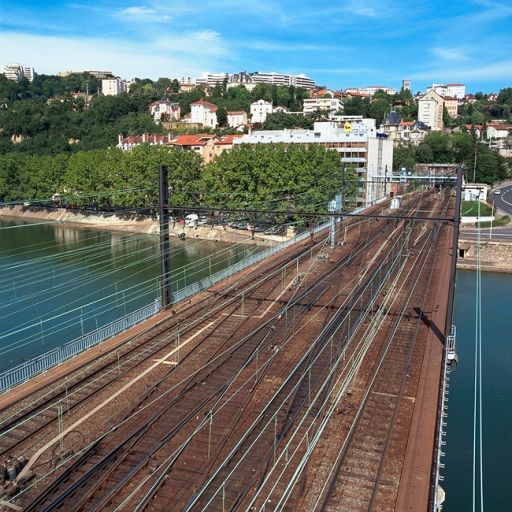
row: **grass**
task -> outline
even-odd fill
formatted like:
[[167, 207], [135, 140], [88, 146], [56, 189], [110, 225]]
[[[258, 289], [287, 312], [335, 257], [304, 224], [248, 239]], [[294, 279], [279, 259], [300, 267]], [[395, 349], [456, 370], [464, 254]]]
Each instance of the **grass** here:
[[478, 204], [480, 204], [480, 216], [492, 216], [492, 208], [485, 203], [480, 202], [476, 201], [462, 201], [461, 212], [462, 216], [471, 216], [475, 217], [478, 216]]
[[[492, 222], [492, 228], [496, 227], [501, 226], [508, 224], [511, 220], [509, 216], [503, 216], [502, 218], [496, 219]], [[480, 229], [483, 228], [490, 228], [491, 226], [491, 222], [483, 222], [479, 223], [475, 223], [475, 227]]]

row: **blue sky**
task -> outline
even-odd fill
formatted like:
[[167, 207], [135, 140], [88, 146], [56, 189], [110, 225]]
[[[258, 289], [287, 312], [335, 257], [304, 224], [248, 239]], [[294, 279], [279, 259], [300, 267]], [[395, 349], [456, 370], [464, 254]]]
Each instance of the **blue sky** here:
[[306, 74], [322, 85], [337, 89], [356, 86], [381, 85], [399, 88], [403, 77], [411, 79], [413, 91], [421, 90], [432, 83], [463, 82], [471, 92], [491, 92], [512, 85], [512, 1], [470, 0], [345, 0], [316, 2], [296, 0], [215, 0], [77, 1], [1, 0], [0, 5], [0, 65], [16, 62], [33, 67], [36, 72], [50, 74], [65, 70], [103, 69], [110, 70], [124, 78], [199, 76], [203, 72], [271, 71]]

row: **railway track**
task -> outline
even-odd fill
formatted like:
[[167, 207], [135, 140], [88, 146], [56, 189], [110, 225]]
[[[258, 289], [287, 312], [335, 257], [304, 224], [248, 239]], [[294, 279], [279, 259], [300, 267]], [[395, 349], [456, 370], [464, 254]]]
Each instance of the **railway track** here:
[[[241, 336], [239, 343], [226, 349], [226, 328], [216, 329], [217, 336], [209, 335], [208, 340], [208, 349], [201, 350], [201, 359], [212, 362], [194, 374], [192, 378], [180, 384], [181, 391], [173, 386], [173, 394], [176, 393], [176, 399], [166, 403], [157, 417], [161, 416], [173, 406], [173, 418], [176, 422], [176, 427], [170, 428], [168, 420], [164, 422], [164, 432], [152, 433], [151, 438], [164, 438], [167, 443], [176, 430], [182, 429], [213, 400], [217, 399], [220, 393], [229, 386], [231, 379], [240, 375], [240, 371], [245, 365], [258, 360], [259, 353], [270, 347], [274, 339], [281, 333], [288, 322], [288, 318], [298, 321], [301, 313], [318, 299], [318, 295], [325, 291], [325, 285], [319, 288], [317, 283], [298, 294], [288, 309], [288, 314], [281, 318], [281, 325], [273, 325], [271, 330], [265, 330], [269, 321], [258, 326], [256, 330]], [[136, 450], [138, 454], [144, 454], [136, 465], [137, 469], [146, 463], [156, 451], [161, 448], [161, 443], [156, 443], [153, 449]], [[342, 268], [354, 257], [362, 253], [369, 242], [363, 239], [349, 257], [339, 263], [335, 270]], [[107, 451], [105, 458], [115, 457], [119, 459], [119, 450], [128, 446], [133, 449], [131, 444], [126, 444], [122, 433], [119, 445], [114, 451]], [[104, 472], [105, 461], [93, 463], [93, 469], [78, 481], [79, 487], [84, 478], [92, 478], [95, 471]], [[123, 488], [126, 477], [119, 477], [115, 485], [111, 480], [106, 483], [110, 496], [114, 490]], [[222, 322], [241, 322], [236, 315], [226, 315]], [[152, 420], [138, 416], [135, 422], [153, 426]], [[147, 434], [147, 429], [136, 430], [142, 439], [142, 434]], [[186, 394], [187, 400], [184, 405], [177, 405]], [[265, 290], [259, 287], [259, 292], [266, 296]], [[156, 394], [156, 387], [153, 387], [151, 395]], [[374, 236], [382, 236], [382, 229]], [[236, 413], [232, 411], [227, 417], [232, 417]], [[157, 392], [164, 393], [160, 385]], [[73, 502], [78, 502], [78, 498], [74, 495]], [[255, 311], [246, 311], [253, 314], [247, 318], [254, 316]], [[233, 407], [240, 410], [239, 403]], [[126, 464], [118, 470], [123, 471]], [[144, 405], [140, 401], [138, 407]], [[80, 464], [82, 471], [84, 466]]]
[[[136, 348], [148, 352], [133, 368], [151, 378], [142, 378], [131, 403], [113, 414], [105, 434], [86, 443], [70, 461], [58, 466], [50, 486], [42, 481], [29, 484], [16, 500], [27, 510], [118, 510], [125, 506], [132, 510], [169, 510], [169, 502], [174, 510], [223, 510], [265, 506], [261, 499], [268, 487], [267, 476], [279, 467], [284, 468], [282, 474], [289, 474], [293, 467], [279, 460], [283, 454], [296, 450], [300, 443], [288, 441], [314, 431], [331, 400], [336, 378], [332, 370], [349, 351], [347, 342], [365, 327], [393, 273], [401, 267], [413, 240], [428, 236], [418, 222], [405, 221], [362, 222], [362, 232], [343, 248], [337, 248], [326, 257], [320, 243], [276, 259], [269, 267], [261, 267], [227, 288], [220, 288], [192, 309], [182, 312]], [[27, 418], [37, 418], [32, 411], [31, 416], [14, 418], [1, 432], [15, 432], [17, 425], [38, 433], [37, 443], [51, 438], [51, 416], [40, 429]], [[82, 399], [77, 391], [77, 401], [70, 409], [78, 414], [85, 401], [129, 380], [129, 373], [117, 371], [116, 377]], [[282, 475], [274, 488], [287, 495], [285, 479]], [[430, 208], [432, 202], [426, 195], [414, 208]], [[23, 438], [4, 452], [30, 444]], [[62, 392], [48, 404], [62, 403], [66, 396]], [[292, 501], [300, 508], [302, 498], [294, 493]], [[209, 314], [198, 320], [198, 312], [207, 309]]]

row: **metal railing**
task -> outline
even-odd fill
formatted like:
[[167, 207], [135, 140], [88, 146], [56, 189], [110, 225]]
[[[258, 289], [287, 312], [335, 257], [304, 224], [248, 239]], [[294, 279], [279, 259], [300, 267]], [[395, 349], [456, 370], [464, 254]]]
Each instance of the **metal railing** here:
[[3, 392], [15, 386], [20, 384], [37, 375], [45, 372], [49, 369], [56, 366], [86, 350], [124, 331], [150, 317], [156, 314], [160, 309], [160, 302], [157, 298], [153, 303], [149, 304], [108, 324], [54, 349], [10, 369], [5, 371], [0, 374], [0, 392]]
[[[43, 373], [88, 349], [126, 330], [156, 314], [160, 309], [160, 300], [156, 299], [155, 301], [102, 327], [101, 327], [67, 343], [10, 369], [0, 373], [0, 393], [8, 390], [39, 374]], [[179, 302], [202, 291], [248, 267], [263, 260], [284, 249], [311, 236], [311, 231], [308, 230], [286, 241], [282, 242], [241, 260], [233, 265], [189, 285], [173, 293], [172, 299], [173, 303]], [[313, 229], [313, 233], [317, 233], [328, 227], [330, 223], [325, 223]]]
[[455, 351], [456, 325], [451, 325], [451, 334], [447, 336], [443, 357], [441, 379], [441, 387], [439, 397], [439, 402], [437, 416], [437, 428], [434, 452], [433, 468], [434, 474], [431, 491], [432, 493], [429, 510], [432, 512], [442, 512], [445, 497], [444, 491], [440, 485], [444, 480], [444, 476], [440, 474], [444, 466], [442, 459], [446, 453], [442, 449], [446, 443], [445, 439], [446, 434], [448, 401], [450, 372], [450, 366], [451, 360], [449, 355]]

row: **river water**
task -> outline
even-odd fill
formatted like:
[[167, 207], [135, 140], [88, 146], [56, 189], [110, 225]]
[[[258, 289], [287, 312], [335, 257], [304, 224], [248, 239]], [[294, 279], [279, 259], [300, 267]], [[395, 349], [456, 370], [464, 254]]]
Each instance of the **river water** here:
[[[158, 280], [160, 268], [158, 238], [154, 235], [128, 234], [70, 227], [58, 224], [26, 223], [0, 219], [0, 371], [45, 351], [149, 303], [159, 295]], [[509, 457], [512, 452], [512, 337], [511, 333], [512, 301], [512, 275], [484, 273], [482, 277], [483, 353], [484, 492], [486, 509], [495, 512], [512, 510], [512, 489]], [[472, 509], [474, 319], [475, 315], [475, 272], [458, 271], [456, 292], [455, 318], [460, 366], [452, 373], [449, 400], [444, 489], [447, 493], [445, 512], [468, 512]], [[255, 250], [253, 246], [232, 245], [196, 240], [180, 240], [173, 238], [171, 244], [174, 289], [183, 287], [242, 258]]]
[[[484, 507], [489, 512], [503, 512], [512, 510], [511, 456], [512, 448], [512, 275], [499, 273], [482, 273], [482, 398]], [[458, 368], [451, 373], [447, 430], [444, 487], [447, 493], [445, 512], [468, 512], [472, 510], [473, 478], [473, 423], [475, 331], [475, 306], [476, 272], [458, 271], [455, 310], [455, 323], [457, 327], [457, 350], [460, 361]]]
[[[160, 261], [158, 236], [116, 232], [109, 232], [66, 226], [58, 223], [22, 222], [0, 219], [0, 371], [104, 325], [124, 315], [153, 302], [160, 295], [159, 286]], [[241, 259], [258, 248], [251, 245], [235, 245], [194, 239], [186, 240], [171, 238], [172, 290], [180, 289]]]

